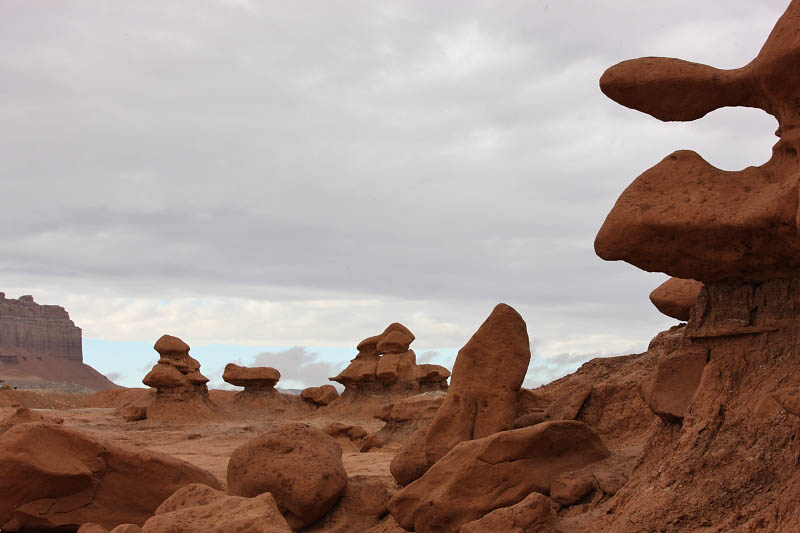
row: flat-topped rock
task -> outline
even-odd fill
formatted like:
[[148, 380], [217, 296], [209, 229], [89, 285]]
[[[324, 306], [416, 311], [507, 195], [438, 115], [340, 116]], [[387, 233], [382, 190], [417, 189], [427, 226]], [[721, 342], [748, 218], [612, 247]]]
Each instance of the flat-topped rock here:
[[223, 380], [233, 385], [238, 386], [245, 387], [245, 389], [259, 389], [272, 388], [277, 384], [281, 377], [280, 373], [277, 369], [269, 367], [245, 367], [230, 363], [225, 366], [223, 376]]

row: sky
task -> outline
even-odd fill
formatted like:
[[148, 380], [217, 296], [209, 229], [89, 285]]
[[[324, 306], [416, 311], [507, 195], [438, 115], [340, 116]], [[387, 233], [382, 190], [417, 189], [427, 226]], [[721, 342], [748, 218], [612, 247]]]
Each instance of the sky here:
[[165, 332], [185, 339], [215, 387], [226, 362], [276, 366], [286, 389], [322, 384], [346, 365], [359, 341], [398, 320], [415, 332], [418, 360], [451, 366], [456, 354], [499, 301], [514, 306], [526, 320], [533, 353], [525, 384], [533, 387], [569, 373], [590, 358], [642, 352], [656, 333], [676, 323], [653, 308], [647, 294], [668, 277], [595, 257], [592, 240], [618, 196], [635, 177], [677, 149], [693, 149], [717, 167], [734, 171], [769, 159], [777, 122], [760, 109], [724, 108], [692, 123], [663, 123], [604, 98], [597, 85], [605, 68], [640, 55], [678, 57], [723, 68], [741, 67], [755, 56], [789, 0], [624, 0], [380, 1], [289, 2], [226, 0], [109, 2], [105, 0], [1, 0], [0, 7], [0, 288], [9, 298], [31, 293], [39, 303], [63, 305], [84, 334], [84, 360], [125, 386], [137, 386], [157, 357], [151, 346]]

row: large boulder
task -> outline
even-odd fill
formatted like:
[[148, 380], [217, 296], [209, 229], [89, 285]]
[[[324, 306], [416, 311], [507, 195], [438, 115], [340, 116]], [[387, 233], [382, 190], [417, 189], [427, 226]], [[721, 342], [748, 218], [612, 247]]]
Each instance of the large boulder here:
[[575, 470], [604, 459], [611, 455], [594, 431], [580, 421], [552, 421], [524, 428], [496, 433], [480, 439], [461, 442], [432, 466], [424, 475], [395, 494], [387, 506], [399, 525], [408, 530], [420, 532], [455, 532], [464, 524], [481, 518], [493, 510], [514, 505], [523, 500], [532, 492], [548, 494], [554, 481], [563, 473]]
[[263, 493], [251, 498], [230, 495], [203, 484], [190, 484], [178, 490], [160, 505], [154, 516], [148, 519], [142, 528], [143, 533], [193, 533], [202, 531], [208, 533], [291, 533], [291, 529], [279, 511], [274, 498], [268, 493]]
[[530, 359], [530, 345], [525, 322], [513, 308], [505, 304], [498, 304], [483, 324], [458, 353], [453, 369], [451, 383], [448, 394], [425, 435], [425, 455], [430, 465], [436, 462], [458, 443], [467, 440], [476, 439], [513, 428], [516, 415], [516, 400], [526, 373]]
[[309, 526], [325, 514], [340, 498], [347, 485], [347, 475], [343, 466], [341, 448], [332, 437], [321, 431], [305, 424], [293, 423], [281, 427], [268, 434], [248, 441], [233, 451], [229, 461], [227, 473], [228, 491], [233, 495], [251, 497], [267, 492], [272, 494], [281, 512], [293, 530]]
[[143, 524], [166, 498], [179, 488], [190, 483], [202, 483], [220, 489], [218, 480], [207, 471], [171, 456], [138, 448], [124, 448], [60, 425], [40, 423], [16, 425], [0, 436], [0, 516], [0, 528], [4, 530], [31, 529], [62, 529], [75, 528], [87, 522], [97, 523], [107, 528], [126, 523]]
[[673, 58], [649, 57], [625, 61], [608, 69], [600, 79], [600, 88], [610, 98], [623, 105], [649, 114], [663, 121], [692, 121], [722, 107], [741, 106], [759, 108], [774, 116], [779, 124], [776, 134], [780, 139], [773, 148], [771, 160], [759, 167], [750, 166], [740, 171], [725, 171], [714, 167], [692, 150], [676, 151], [637, 178], [621, 195], [607, 217], [595, 240], [595, 251], [605, 260], [623, 260], [647, 271], [659, 271], [683, 279], [693, 279], [706, 283], [727, 280], [763, 281], [781, 278], [800, 278], [800, 232], [798, 228], [798, 200], [797, 173], [800, 166], [797, 155], [800, 147], [797, 125], [800, 120], [800, 107], [796, 106], [800, 72], [796, 59], [800, 51], [800, 41], [796, 36], [800, 2], [793, 1], [778, 22], [756, 58], [739, 69], [721, 69]]
[[688, 279], [671, 278], [650, 293], [650, 299], [654, 306], [661, 312], [666, 315], [681, 321], [688, 321], [690, 316], [690, 312], [696, 301], [703, 284], [694, 280]]

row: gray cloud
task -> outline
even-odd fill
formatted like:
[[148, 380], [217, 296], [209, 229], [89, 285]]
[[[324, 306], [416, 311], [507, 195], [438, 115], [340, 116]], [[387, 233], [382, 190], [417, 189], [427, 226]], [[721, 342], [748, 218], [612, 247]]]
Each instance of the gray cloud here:
[[305, 347], [297, 346], [285, 350], [276, 352], [263, 352], [255, 356], [252, 362], [252, 366], [267, 366], [279, 369], [281, 373], [280, 388], [301, 388], [331, 384], [341, 389], [338, 383], [329, 382], [328, 378], [336, 375], [344, 368], [344, 364], [331, 363], [320, 359], [318, 354], [309, 350]]
[[[617, 197], [633, 178], [677, 148], [692, 148], [725, 169], [758, 164], [768, 159], [775, 121], [758, 110], [722, 110], [692, 124], [663, 124], [606, 100], [596, 86], [603, 69], [621, 60], [642, 55], [673, 55], [726, 67], [739, 66], [755, 55], [787, 1], [651, 1], [366, 2], [320, 3], [314, 6], [242, 1], [146, 1], [109, 6], [98, 0], [44, 2], [21, 0], [0, 4], [0, 165], [4, 205], [0, 213], [0, 269], [11, 286], [53, 294], [54, 303], [66, 303], [89, 337], [152, 338], [161, 332], [156, 321], [191, 322], [192, 305], [205, 320], [192, 337], [251, 343], [312, 345], [316, 341], [348, 345], [397, 319], [412, 322], [424, 347], [461, 346], [498, 300], [517, 306], [542, 344], [541, 354], [615, 352], [621, 346], [640, 346], [670, 322], [651, 308], [646, 296], [664, 277], [601, 261], [593, 254], [593, 237]], [[265, 307], [273, 306], [271, 326], [260, 323]]]

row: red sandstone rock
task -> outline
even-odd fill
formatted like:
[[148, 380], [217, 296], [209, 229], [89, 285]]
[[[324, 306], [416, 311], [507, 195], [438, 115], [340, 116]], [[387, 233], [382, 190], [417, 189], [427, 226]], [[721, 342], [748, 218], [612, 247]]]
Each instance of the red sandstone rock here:
[[121, 417], [128, 422], [133, 422], [146, 419], [147, 417], [147, 410], [146, 406], [134, 405], [130, 405], [117, 409], [114, 413]]
[[384, 439], [379, 435], [375, 433], [366, 435], [359, 444], [359, 451], [363, 453], [367, 452], [373, 449], [382, 448], [385, 444]]
[[342, 463], [340, 447], [333, 438], [321, 431], [304, 424], [295, 423], [280, 427], [270, 434], [250, 440], [235, 450], [231, 456], [227, 471], [228, 490], [231, 494], [248, 497], [252, 497], [265, 492], [271, 492], [291, 528], [295, 530], [312, 524], [326, 513], [339, 499], [347, 484], [347, 476]]
[[336, 437], [344, 436], [350, 440], [357, 440], [362, 439], [367, 436], [367, 432], [363, 427], [355, 425], [350, 425], [338, 422], [334, 422], [327, 425], [323, 430], [327, 434], [335, 438]]
[[414, 351], [409, 349], [410, 343], [414, 340], [414, 336], [403, 324], [393, 323], [388, 326], [381, 335], [367, 338], [358, 345], [359, 353], [339, 375], [329, 379], [345, 385], [344, 397], [348, 398], [365, 393], [372, 395], [379, 394], [405, 394], [447, 389], [446, 381], [450, 374], [448, 370], [438, 365], [417, 365]]
[[722, 70], [677, 59], [648, 57], [624, 62], [608, 69], [600, 79], [600, 87], [605, 94], [622, 105], [642, 111], [662, 120], [694, 120], [720, 107], [743, 106], [759, 108], [774, 116], [779, 125], [776, 135], [780, 137], [767, 164], [734, 172], [718, 170], [692, 151], [675, 152], [637, 178], [621, 195], [597, 235], [594, 250], [605, 260], [623, 260], [647, 271], [660, 271], [679, 278], [710, 282], [732, 279], [755, 281], [800, 277], [800, 234], [798, 230], [797, 183], [800, 111], [795, 104], [800, 73], [796, 60], [800, 47], [796, 34], [797, 19], [800, 15], [800, 3], [792, 1], [755, 59], [742, 68]]
[[702, 283], [689, 279], [670, 278], [650, 293], [650, 299], [654, 306], [661, 312], [666, 315], [681, 321], [688, 321], [691, 309], [694, 305], [698, 295], [702, 287]]
[[533, 492], [520, 502], [512, 506], [500, 508], [489, 513], [482, 518], [465, 524], [459, 529], [459, 533], [487, 533], [492, 532], [501, 533], [528, 533], [548, 531], [555, 517], [552, 501], [540, 493]]
[[553, 400], [544, 411], [543, 415], [546, 420], [572, 420], [576, 419], [582, 407], [590, 395], [593, 389], [593, 382], [587, 378], [587, 380], [575, 379], [568, 385], [561, 388], [559, 396], [553, 399]]
[[52, 424], [62, 424], [64, 419], [58, 416], [40, 413], [24, 407], [17, 407], [14, 411], [5, 417], [0, 419], [0, 435], [1, 435], [16, 425], [33, 422], [40, 422]]
[[284, 518], [279, 511], [275, 501], [270, 493], [263, 493], [251, 498], [229, 495], [202, 484], [190, 484], [178, 490], [171, 496], [156, 510], [155, 515], [146, 521], [142, 529], [143, 533], [186, 533], [222, 531], [234, 533], [288, 533], [292, 531]]
[[59, 425], [31, 423], [16, 426], [0, 436], [0, 516], [0, 526], [3, 530], [32, 529], [56, 529], [89, 522], [94, 522], [108, 528], [125, 523], [142, 524], [167, 497], [180, 487], [197, 481], [219, 488], [219, 483], [209, 472], [167, 455], [142, 449], [128, 449], [111, 444]]
[[554, 480], [563, 473], [578, 469], [608, 457], [609, 453], [596, 433], [580, 421], [555, 421], [520, 429], [499, 432], [484, 438], [462, 442], [436, 463], [421, 477], [401, 490], [392, 497], [388, 505], [389, 510], [402, 527], [419, 533], [457, 531], [464, 524], [478, 519], [496, 509], [513, 505], [523, 500], [532, 492], [547, 494]]
[[658, 364], [655, 374], [650, 381], [643, 383], [642, 388], [644, 398], [654, 413], [668, 422], [678, 422], [684, 419], [687, 408], [692, 402], [708, 359], [709, 348], [686, 340], [682, 340], [677, 346], [667, 346], [659, 357]]
[[399, 485], [404, 486], [409, 484], [420, 477], [427, 471], [429, 464], [425, 455], [425, 436], [427, 432], [427, 426], [422, 426], [412, 434], [405, 444], [401, 448], [392, 460], [390, 464], [390, 472], [395, 480]]
[[208, 379], [199, 372], [200, 363], [189, 355], [189, 346], [179, 338], [164, 334], [153, 347], [161, 355], [157, 363], [142, 381], [146, 385], [156, 389], [156, 396], [147, 408], [147, 418], [152, 419], [173, 420], [182, 418], [199, 419], [213, 417], [217, 408], [209, 400], [207, 385]]
[[525, 321], [512, 307], [499, 303], [486, 320], [458, 354], [454, 365], [449, 392], [426, 434], [425, 454], [429, 464], [433, 464], [459, 442], [483, 437], [513, 428], [516, 412], [516, 398], [525, 376], [530, 359], [530, 347]]
[[565, 473], [554, 480], [550, 487], [550, 497], [556, 502], [562, 505], [571, 505], [577, 503], [595, 489], [595, 479], [593, 474], [589, 471], [584, 471]]
[[515, 429], [532, 426], [549, 420], [548, 416], [542, 411], [536, 411], [524, 415], [515, 419], [514, 426]]
[[323, 385], [319, 387], [310, 387], [302, 390], [301, 395], [302, 398], [318, 406], [325, 406], [330, 404], [339, 398], [339, 394], [335, 387], [331, 385]]
[[353, 533], [366, 531], [371, 527], [376, 525], [387, 513], [387, 505], [389, 496], [386, 486], [383, 481], [372, 476], [353, 476], [348, 479], [347, 487], [338, 504], [324, 517], [316, 524], [304, 531], [308, 533]]
[[260, 390], [274, 387], [280, 379], [280, 372], [274, 368], [268, 367], [245, 367], [230, 363], [225, 366], [223, 376], [223, 380], [233, 385], [243, 387], [247, 390], [250, 389], [256, 389]]
[[788, 412], [796, 416], [800, 417], [800, 387], [786, 387], [778, 390], [773, 393], [772, 396], [778, 404]]

